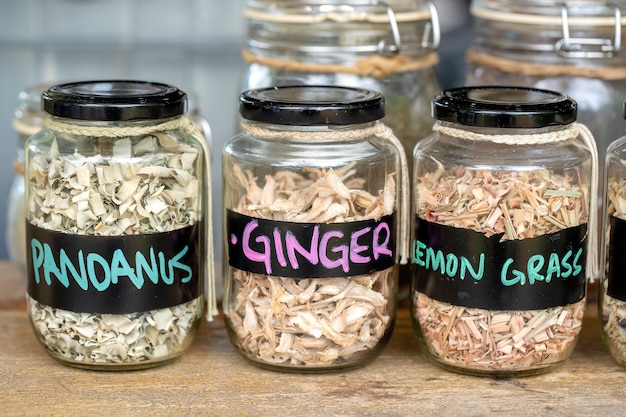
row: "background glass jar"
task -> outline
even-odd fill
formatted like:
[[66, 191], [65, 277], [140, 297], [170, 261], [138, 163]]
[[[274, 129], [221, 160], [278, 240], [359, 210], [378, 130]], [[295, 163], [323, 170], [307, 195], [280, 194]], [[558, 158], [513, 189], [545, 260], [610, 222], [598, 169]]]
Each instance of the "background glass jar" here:
[[385, 2], [354, 0], [330, 0], [322, 3], [308, 0], [296, 0], [278, 3], [272, 0], [248, 0], [244, 12], [249, 27], [244, 57], [248, 64], [244, 77], [242, 91], [279, 85], [332, 85], [365, 88], [382, 93], [385, 97], [386, 115], [384, 122], [391, 128], [403, 144], [407, 155], [411, 153], [417, 139], [429, 134], [432, 123], [428, 116], [430, 101], [440, 90], [435, 70], [440, 34], [436, 9], [431, 2], [420, 0], [390, 0]]
[[[607, 151], [606, 159], [605, 190], [605, 199], [606, 211], [604, 221], [604, 232], [606, 252], [604, 271], [599, 300], [599, 312], [602, 319], [602, 335], [612, 357], [622, 366], [626, 366], [626, 256], [626, 249], [624, 245], [624, 238], [626, 218], [626, 135], [613, 142]], [[626, 118], [626, 103], [624, 107]]]
[[465, 85], [506, 85], [535, 87], [561, 92], [573, 98], [578, 104], [578, 121], [589, 127], [598, 143], [598, 148], [602, 155], [613, 140], [622, 135], [621, 124], [621, 105], [626, 92], [626, 58], [622, 46], [626, 40], [625, 21], [622, 16], [626, 10], [626, 1], [620, 0], [612, 2], [584, 1], [561, 3], [542, 0], [474, 0], [471, 9], [474, 20], [474, 42], [468, 56], [468, 72]]
[[27, 213], [26, 238], [27, 242], [28, 310], [35, 334], [48, 353], [57, 360], [73, 366], [97, 369], [136, 369], [164, 363], [178, 356], [188, 348], [199, 324], [203, 310], [205, 274], [211, 276], [212, 265], [206, 260], [208, 231], [204, 231], [208, 198], [205, 176], [208, 168], [208, 156], [204, 139], [185, 116], [187, 95], [173, 86], [139, 81], [96, 81], [63, 84], [51, 87], [42, 96], [43, 109], [50, 114], [46, 128], [26, 142], [25, 168]]
[[223, 150], [224, 252], [224, 316], [231, 341], [245, 358], [262, 367], [292, 372], [317, 372], [361, 366], [374, 359], [382, 350], [391, 336], [396, 312], [400, 228], [408, 223], [402, 216], [400, 195], [409, 180], [401, 145], [388, 127], [378, 121], [384, 116], [384, 102], [381, 94], [361, 89], [315, 86], [271, 88], [247, 91], [240, 97], [240, 114], [245, 120], [243, 131], [228, 142]]
[[589, 255], [589, 248], [595, 247], [595, 229], [587, 227], [597, 215], [597, 207], [589, 204], [589, 197], [597, 192], [597, 154], [593, 138], [585, 126], [576, 123], [576, 104], [570, 97], [543, 90], [510, 87], [469, 87], [445, 91], [432, 102], [437, 134], [418, 143], [415, 150], [414, 201], [415, 227], [413, 247], [412, 316], [414, 326], [430, 357], [446, 368], [470, 374], [502, 376], [532, 374], [547, 370], [568, 359], [579, 336], [585, 311], [586, 279], [595, 269], [594, 257]]
[[[474, 41], [467, 55], [468, 69], [465, 85], [500, 85], [533, 87], [562, 92], [576, 100], [578, 107], [577, 121], [589, 127], [595, 137], [600, 155], [599, 162], [600, 173], [604, 168], [604, 155], [609, 144], [623, 133], [620, 112], [623, 100], [626, 95], [626, 56], [622, 46], [626, 41], [626, 0], [607, 2], [599, 1], [553, 2], [542, 0], [473, 0], [471, 10], [474, 20]], [[598, 277], [591, 277], [590, 297], [595, 301], [597, 292]], [[602, 210], [602, 181], [597, 201]], [[601, 248], [594, 251], [598, 257]], [[602, 228], [601, 221], [596, 227]]]
[[18, 135], [16, 158], [14, 162], [14, 176], [10, 186], [9, 195], [7, 200], [6, 243], [10, 260], [23, 268], [26, 263], [25, 251], [26, 249], [24, 216], [25, 218], [24, 195], [24, 146], [27, 139], [43, 128], [47, 114], [41, 110], [41, 93], [51, 85], [43, 84], [21, 90], [18, 96], [18, 105], [14, 114], [13, 127]]

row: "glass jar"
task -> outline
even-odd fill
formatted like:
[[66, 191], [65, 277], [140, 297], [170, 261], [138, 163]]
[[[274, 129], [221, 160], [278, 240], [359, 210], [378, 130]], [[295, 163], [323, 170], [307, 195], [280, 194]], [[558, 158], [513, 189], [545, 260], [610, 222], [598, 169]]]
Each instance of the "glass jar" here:
[[[600, 288], [599, 307], [599, 312], [602, 319], [602, 335], [605, 343], [612, 357], [622, 366], [626, 366], [626, 262], [626, 250], [623, 237], [626, 221], [626, 136], [622, 136], [609, 146], [606, 157], [605, 190], [604, 200], [606, 209], [604, 226], [605, 246], [605, 268]], [[626, 103], [624, 103], [624, 116], [626, 119]]]
[[22, 267], [26, 265], [26, 255], [25, 224], [23, 220], [25, 216], [24, 197], [24, 146], [27, 139], [42, 129], [46, 118], [47, 114], [41, 110], [41, 93], [51, 85], [43, 84], [23, 89], [18, 95], [18, 105], [15, 111], [12, 125], [18, 136], [16, 158], [13, 165], [14, 173], [10, 186], [7, 202], [6, 244], [10, 261]]
[[622, 135], [620, 110], [626, 91], [626, 55], [620, 46], [626, 42], [625, 20], [621, 17], [626, 11], [626, 1], [601, 2], [594, 0], [571, 2], [552, 2], [544, 0], [473, 0], [471, 11], [474, 18], [474, 42], [468, 54], [468, 72], [465, 85], [491, 85], [526, 86], [562, 92], [578, 102], [578, 122], [585, 124], [592, 131], [602, 155], [613, 140]]
[[412, 322], [431, 359], [445, 368], [470, 374], [504, 377], [539, 373], [565, 361], [571, 353], [579, 336], [585, 311], [586, 279], [596, 268], [589, 250], [597, 245], [597, 233], [591, 225], [597, 214], [597, 207], [588, 201], [598, 191], [597, 153], [592, 135], [584, 125], [576, 123], [576, 103], [569, 97], [550, 91], [526, 88], [484, 86], [446, 90], [433, 101], [436, 134], [418, 143], [414, 156], [414, 201], [415, 225], [412, 255], [414, 270], [412, 285]]
[[62, 84], [51, 87], [42, 94], [42, 107], [50, 115], [45, 128], [26, 142], [25, 168], [27, 215], [26, 229], [28, 313], [37, 338], [50, 355], [64, 364], [90, 369], [117, 370], [145, 368], [168, 362], [182, 354], [189, 346], [199, 325], [204, 306], [205, 276], [212, 280], [211, 256], [207, 256], [210, 221], [208, 185], [205, 181], [209, 159], [204, 138], [186, 116], [186, 94], [175, 87], [163, 84], [138, 81], [95, 81]]
[[[6, 244], [10, 261], [25, 268], [26, 258], [25, 224], [23, 220], [25, 216], [24, 197], [24, 146], [27, 139], [41, 130], [44, 126], [48, 114], [41, 110], [41, 93], [54, 84], [44, 83], [22, 90], [18, 95], [18, 103], [12, 124], [14, 129], [18, 134], [18, 144], [16, 158], [13, 165], [14, 171], [14, 176], [11, 182], [7, 204], [6, 239]], [[188, 117], [193, 121], [204, 137], [210, 149], [212, 140], [210, 126], [208, 122], [202, 115], [198, 105], [198, 99], [196, 95], [187, 93], [188, 101]]]
[[294, 86], [251, 90], [240, 95], [240, 113], [244, 120], [242, 132], [226, 143], [223, 151], [224, 251], [228, 259], [223, 263], [225, 277], [223, 306], [226, 325], [231, 341], [245, 358], [260, 367], [293, 372], [320, 372], [361, 366], [373, 360], [382, 350], [391, 336], [396, 312], [399, 246], [404, 242], [405, 256], [408, 239], [402, 240], [403, 215], [400, 196], [407, 184], [406, 158], [391, 130], [379, 121], [384, 115], [383, 95], [368, 90], [327, 86]]
[[382, 93], [385, 98], [386, 116], [384, 121], [403, 144], [407, 156], [411, 153], [417, 139], [430, 134], [432, 123], [428, 114], [431, 99], [440, 91], [435, 69], [438, 59], [437, 50], [440, 37], [439, 22], [435, 7], [431, 1], [413, 0], [364, 1], [360, 0], [329, 0], [322, 3], [311, 0], [295, 0], [280, 2], [272, 0], [247, 0], [243, 13], [247, 20], [247, 42], [243, 55], [247, 65], [242, 91], [280, 85], [331, 85], [370, 89]]
[[[203, 116], [199, 106], [199, 99], [197, 95], [189, 90], [185, 89], [187, 97], [188, 105], [187, 117], [194, 122], [196, 129], [199, 130], [202, 135], [207, 142], [209, 151], [211, 151], [212, 147], [212, 134], [210, 125], [207, 119]], [[212, 151], [211, 154], [212, 157]]]
[[[274, 0], [247, 0], [243, 13], [247, 22], [247, 40], [243, 55], [247, 65], [240, 91], [276, 86], [305, 85], [330, 85], [363, 88], [379, 92], [384, 95], [386, 111], [384, 123], [390, 127], [403, 145], [406, 154], [410, 155], [417, 140], [431, 133], [432, 121], [429, 116], [430, 101], [441, 90], [435, 68], [439, 58], [437, 52], [440, 39], [440, 27], [436, 8], [432, 1], [410, 0], [365, 1], [361, 0], [327, 0], [321, 3], [314, 0], [294, 0], [278, 2]], [[403, 265], [400, 272], [401, 298], [407, 299], [411, 270]]]

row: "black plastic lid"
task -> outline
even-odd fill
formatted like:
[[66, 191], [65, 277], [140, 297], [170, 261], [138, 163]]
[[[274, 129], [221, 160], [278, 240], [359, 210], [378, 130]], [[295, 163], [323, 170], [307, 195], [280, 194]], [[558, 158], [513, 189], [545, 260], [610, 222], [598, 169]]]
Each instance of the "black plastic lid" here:
[[553, 91], [523, 87], [484, 86], [480, 87], [465, 87], [445, 90], [432, 101], [432, 115], [435, 119], [469, 126], [482, 127], [509, 128], [538, 128], [556, 125], [566, 125], [576, 121], [577, 113], [577, 103], [571, 98], [563, 94]]
[[305, 126], [344, 125], [366, 123], [381, 119], [385, 116], [384, 99], [380, 93], [364, 89], [330, 86], [285, 86], [251, 90], [241, 93], [239, 109], [241, 116], [246, 119], [252, 121], [283, 125]]
[[187, 101], [186, 94], [174, 86], [159, 83], [128, 80], [104, 80], [68, 83], [52, 86], [42, 94], [42, 109], [53, 116], [82, 120], [103, 121], [152, 120], [178, 116], [184, 114], [187, 109]]

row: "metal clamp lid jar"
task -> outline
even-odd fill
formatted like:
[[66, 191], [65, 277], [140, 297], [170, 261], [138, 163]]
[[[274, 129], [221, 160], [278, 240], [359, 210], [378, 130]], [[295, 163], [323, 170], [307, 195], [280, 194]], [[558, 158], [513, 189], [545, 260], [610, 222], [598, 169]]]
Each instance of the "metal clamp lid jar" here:
[[[626, 335], [624, 331], [626, 320], [626, 249], [624, 245], [624, 234], [626, 227], [626, 136], [622, 136], [614, 141], [607, 150], [605, 171], [605, 193], [604, 197], [605, 207], [604, 223], [605, 251], [605, 268], [599, 292], [599, 312], [602, 319], [602, 335], [605, 343], [612, 357], [622, 366], [626, 366]], [[626, 117], [626, 102], [623, 106], [625, 119]]]
[[595, 272], [597, 231], [593, 229], [598, 207], [590, 203], [597, 192], [597, 154], [594, 139], [584, 125], [576, 123], [576, 102], [559, 93], [539, 89], [486, 86], [446, 90], [433, 101], [436, 134], [418, 144], [415, 149], [414, 204], [415, 223], [412, 256], [414, 266], [411, 307], [413, 323], [431, 358], [444, 367], [464, 373], [502, 376], [532, 374], [547, 370], [569, 358], [579, 336], [585, 311], [586, 281]]
[[364, 88], [379, 92], [385, 96], [386, 115], [384, 120], [404, 145], [407, 155], [411, 152], [416, 140], [430, 133], [431, 123], [427, 115], [430, 101], [439, 91], [439, 84], [435, 71], [438, 60], [437, 50], [440, 40], [440, 30], [437, 10], [432, 2], [421, 0], [391, 0], [385, 1], [335, 0], [320, 2], [305, 0], [278, 2], [271, 0], [248, 0], [243, 11], [248, 27], [246, 46], [242, 54], [248, 65], [240, 91], [284, 85], [331, 85]]
[[28, 311], [37, 338], [52, 358], [73, 366], [96, 369], [136, 369], [165, 363], [180, 355], [188, 348], [198, 327], [204, 307], [205, 279], [209, 279], [209, 309], [211, 314], [212, 265], [206, 254], [210, 249], [210, 201], [205, 183], [209, 158], [204, 139], [187, 118], [185, 93], [170, 85], [138, 81], [115, 80], [71, 83], [53, 86], [42, 94], [42, 107], [50, 115], [45, 129], [27, 140], [25, 164], [27, 215], [27, 235]]
[[467, 55], [468, 66], [465, 85], [511, 85], [532, 87], [562, 92], [577, 101], [578, 107], [577, 121], [588, 127], [596, 139], [600, 153], [600, 171], [603, 169], [605, 150], [614, 139], [622, 135], [620, 110], [626, 91], [626, 56], [623, 47], [626, 37], [626, 1], [620, 0], [611, 2], [591, 0], [559, 2], [548, 2], [541, 0], [473, 0], [471, 10], [474, 20], [474, 39]]
[[225, 236], [224, 243], [224, 314], [231, 341], [245, 358], [262, 367], [292, 372], [317, 372], [362, 366], [375, 358], [389, 341], [395, 319], [399, 256], [407, 253], [406, 222], [407, 211], [400, 206], [410, 199], [400, 197], [408, 182], [406, 159], [401, 146], [389, 128], [379, 121], [384, 115], [383, 95], [368, 90], [325, 86], [299, 86], [251, 90], [240, 96], [240, 113], [245, 120], [242, 132], [227, 143], [223, 151]]

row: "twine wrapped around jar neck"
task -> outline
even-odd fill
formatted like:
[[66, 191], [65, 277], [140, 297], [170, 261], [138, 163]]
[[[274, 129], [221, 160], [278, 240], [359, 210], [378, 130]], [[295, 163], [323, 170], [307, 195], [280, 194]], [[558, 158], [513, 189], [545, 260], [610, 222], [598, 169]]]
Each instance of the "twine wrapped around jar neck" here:
[[198, 140], [203, 142], [204, 138], [191, 119], [185, 116], [174, 118], [161, 123], [139, 126], [90, 126], [64, 122], [60, 119], [50, 118], [46, 120], [45, 124], [48, 129], [61, 133], [68, 134], [85, 136], [104, 137], [117, 138], [147, 135], [156, 132], [160, 132], [180, 129], [190, 134]]
[[265, 128], [244, 121], [241, 124], [243, 131], [255, 137], [273, 139], [293, 139], [314, 141], [319, 140], [337, 140], [370, 137], [374, 136], [387, 141], [397, 150], [400, 164], [400, 183], [397, 202], [400, 207], [400, 238], [398, 244], [401, 264], [407, 264], [410, 250], [409, 228], [410, 196], [410, 188], [407, 158], [403, 146], [390, 128], [380, 121], [375, 122], [369, 127], [348, 130], [308, 131], [278, 131]]
[[599, 273], [599, 258], [591, 255], [596, 253], [598, 245], [598, 233], [595, 227], [598, 222], [598, 206], [596, 202], [599, 184], [598, 162], [598, 154], [596, 142], [591, 132], [583, 123], [571, 123], [566, 128], [545, 133], [529, 134], [495, 135], [481, 134], [443, 125], [438, 121], [433, 127], [434, 132], [457, 138], [478, 141], [487, 141], [514, 146], [552, 143], [579, 138], [589, 151], [592, 159], [589, 205], [588, 232], [588, 242], [587, 246], [588, 258], [586, 265], [586, 274], [591, 283]]
[[282, 59], [262, 57], [255, 54], [248, 50], [242, 52], [243, 57], [246, 62], [259, 64], [276, 69], [301, 72], [318, 73], [340, 73], [351, 74], [364, 77], [383, 78], [387, 77], [392, 74], [396, 73], [420, 70], [434, 67], [439, 61], [439, 57], [436, 52], [432, 52], [420, 58], [413, 59], [403, 55], [395, 55], [390, 57], [379, 55], [371, 55], [366, 58], [358, 60], [352, 65], [336, 64], [323, 64]]
[[504, 58], [478, 51], [474, 48], [469, 48], [466, 54], [466, 62], [472, 65], [491, 68], [507, 73], [546, 78], [547, 77], [579, 77], [592, 78], [610, 81], [611, 80], [621, 80], [626, 79], [626, 68], [621, 66], [619, 67], [587, 67], [572, 65], [552, 65], [540, 64]]
[[202, 133], [197, 129], [193, 121], [186, 116], [181, 116], [158, 124], [139, 126], [86, 126], [63, 122], [59, 119], [47, 118], [46, 127], [50, 130], [58, 133], [94, 137], [120, 138], [142, 136], [173, 130], [182, 130], [194, 137], [199, 143], [204, 152], [204, 169], [205, 173], [204, 184], [204, 194], [206, 198], [202, 205], [208, 209], [204, 219], [206, 230], [208, 234], [206, 238], [207, 248], [207, 265], [205, 265], [207, 278], [205, 292], [207, 307], [207, 320], [211, 321], [219, 313], [217, 305], [215, 281], [212, 215], [212, 199], [210, 195], [211, 171], [209, 164], [210, 156], [210, 151]]
[[526, 145], [550, 143], [573, 139], [581, 135], [581, 126], [586, 129], [584, 125], [573, 123], [566, 128], [544, 133], [522, 134], [501, 134], [497, 135], [491, 134], [478, 133], [443, 125], [438, 121], [433, 127], [433, 131], [449, 136], [478, 141], [487, 141], [495, 143], [511, 145]]

